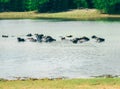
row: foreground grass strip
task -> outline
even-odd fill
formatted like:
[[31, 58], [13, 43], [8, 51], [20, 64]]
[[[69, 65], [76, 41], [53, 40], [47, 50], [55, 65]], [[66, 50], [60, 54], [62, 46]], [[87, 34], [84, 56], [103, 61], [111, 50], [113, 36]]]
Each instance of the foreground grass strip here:
[[120, 78], [97, 78], [93, 79], [70, 79], [66, 80], [68, 79], [62, 80], [46, 80], [48, 79], [42, 80], [27, 80], [21, 81], [23, 80], [9, 81], [0, 81], [0, 89], [120, 89]]

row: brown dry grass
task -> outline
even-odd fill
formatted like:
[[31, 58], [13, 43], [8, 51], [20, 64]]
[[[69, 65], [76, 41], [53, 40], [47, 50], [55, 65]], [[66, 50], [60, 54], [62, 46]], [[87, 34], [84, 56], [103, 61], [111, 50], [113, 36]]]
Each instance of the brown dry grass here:
[[115, 15], [101, 14], [98, 10], [92, 9], [82, 9], [78, 10], [73, 10], [64, 12], [54, 13], [36, 13], [35, 11], [27, 12], [6, 12], [0, 13], [0, 19], [34, 19], [41, 18], [48, 19], [46, 18], [53, 19], [64, 19], [79, 20], [89, 20], [93, 19], [94, 21], [94, 19], [107, 18], [120, 18], [120, 15]]

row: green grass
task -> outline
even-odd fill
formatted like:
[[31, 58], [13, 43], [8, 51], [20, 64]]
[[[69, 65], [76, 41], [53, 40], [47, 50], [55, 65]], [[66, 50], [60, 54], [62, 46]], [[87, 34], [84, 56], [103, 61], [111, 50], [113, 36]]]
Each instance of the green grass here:
[[0, 89], [120, 89], [120, 79], [118, 78], [94, 78], [92, 79], [73, 79], [57, 80], [33, 80], [35, 81], [31, 80], [27, 80], [23, 81], [22, 80], [10, 81], [0, 81]]
[[107, 18], [119, 18], [120, 20], [120, 15], [115, 15], [101, 14], [98, 10], [92, 9], [82, 9], [78, 10], [73, 10], [64, 12], [52, 13], [36, 13], [35, 11], [27, 12], [6, 12], [0, 13], [0, 19], [40, 19], [38, 18], [47, 19], [61, 19], [76, 20], [93, 20]]

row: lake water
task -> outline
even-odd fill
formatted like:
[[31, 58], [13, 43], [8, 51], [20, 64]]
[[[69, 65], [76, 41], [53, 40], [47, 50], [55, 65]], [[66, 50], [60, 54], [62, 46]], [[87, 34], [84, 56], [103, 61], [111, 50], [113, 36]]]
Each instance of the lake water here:
[[[42, 78], [49, 77], [47, 78], [56, 77], [62, 77], [62, 76], [70, 78], [87, 78], [92, 76], [96, 76], [106, 74], [116, 75], [120, 75], [120, 22], [114, 21], [115, 22], [107, 21], [68, 21], [46, 20], [31, 20], [27, 19], [25, 20], [0, 20], [0, 78], [5, 78], [10, 79], [14, 77], [27, 77]], [[38, 33], [42, 33], [46, 35], [50, 35], [55, 38], [57, 39], [57, 41], [52, 43], [38, 43], [28, 42], [21, 43], [17, 42], [17, 37], [22, 37], [26, 38], [25, 34], [29, 34], [27, 33], [31, 33], [33, 34]], [[71, 34], [75, 37], [79, 37], [86, 36], [90, 38], [92, 35], [96, 35], [96, 36], [105, 38], [107, 40], [103, 43], [97, 43], [93, 40], [92, 39], [88, 42], [83, 43], [79, 44], [74, 44], [70, 42], [66, 41], [61, 41], [59, 36], [64, 36], [69, 35]], [[9, 38], [2, 38], [2, 34], [6, 34], [9, 35]], [[14, 36], [16, 37], [11, 37]]]

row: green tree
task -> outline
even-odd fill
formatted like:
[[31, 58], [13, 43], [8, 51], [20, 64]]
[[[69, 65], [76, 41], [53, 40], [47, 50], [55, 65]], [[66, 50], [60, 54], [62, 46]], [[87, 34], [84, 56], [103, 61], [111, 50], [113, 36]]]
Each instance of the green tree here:
[[72, 9], [76, 8], [74, 1], [75, 0], [68, 0], [68, 9]]
[[63, 11], [68, 9], [68, 0], [39, 0], [39, 7], [38, 8], [39, 12], [56, 12]]
[[102, 13], [106, 13], [111, 14], [116, 13], [120, 13], [120, 0], [94, 0], [95, 8], [99, 9], [99, 11], [100, 9]]
[[10, 10], [13, 11], [25, 11], [25, 0], [10, 0], [9, 6], [10, 4]]
[[94, 5], [93, 0], [86, 0], [87, 2], [88, 8], [94, 8]]
[[68, 9], [68, 0], [50, 0], [51, 13], [52, 12], [56, 12], [63, 11]]
[[38, 10], [40, 12], [58, 12], [67, 10], [71, 9], [80, 8], [94, 8], [98, 9], [103, 13], [116, 14], [120, 14], [120, 0], [0, 0], [0, 12], [3, 11], [29, 11]]
[[84, 8], [88, 7], [87, 2], [86, 0], [74, 0], [74, 2], [77, 8], [79, 9], [80, 8]]
[[37, 3], [39, 3], [38, 7], [38, 11], [41, 12], [46, 12], [50, 11], [50, 3], [49, 5], [50, 1], [48, 0], [39, 0], [39, 2]]
[[25, 10], [28, 11], [37, 10], [38, 2], [38, 0], [25, 0]]
[[8, 11], [9, 6], [8, 3], [9, 5], [9, 0], [0, 0], [0, 12], [7, 11]]

